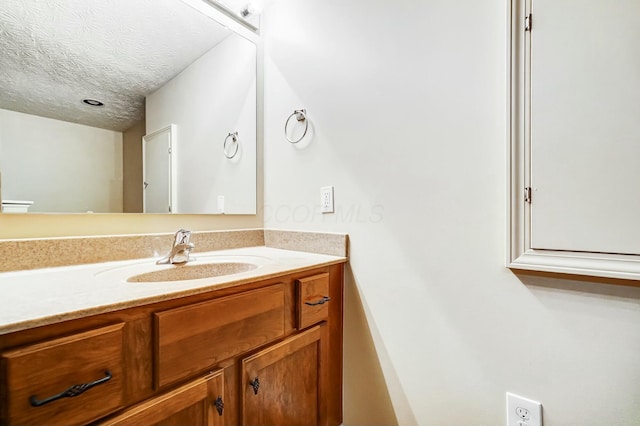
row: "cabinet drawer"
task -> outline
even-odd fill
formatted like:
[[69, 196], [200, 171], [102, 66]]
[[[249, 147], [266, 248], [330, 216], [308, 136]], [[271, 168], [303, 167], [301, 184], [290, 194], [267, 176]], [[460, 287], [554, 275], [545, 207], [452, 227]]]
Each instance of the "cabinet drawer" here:
[[156, 336], [155, 351], [156, 385], [161, 387], [196, 374], [222, 361], [284, 336], [284, 284], [278, 284], [268, 287], [157, 313], [155, 315]]
[[218, 370], [203, 378], [197, 379], [170, 391], [129, 408], [115, 416], [99, 422], [96, 426], [136, 426], [143, 425], [147, 426], [158, 425], [219, 426], [224, 425], [224, 403], [223, 399], [224, 391], [224, 370]]
[[328, 304], [330, 300], [329, 295], [329, 273], [320, 274], [296, 280], [297, 308], [297, 319], [298, 329], [302, 329], [327, 319], [329, 311]]
[[122, 376], [123, 332], [124, 322], [114, 325], [3, 352], [2, 357], [3, 370], [6, 375], [6, 386], [10, 391], [6, 393], [5, 424], [39, 424], [54, 425], [59, 424], [70, 425], [86, 423], [95, 420], [120, 408], [123, 404], [123, 380]]

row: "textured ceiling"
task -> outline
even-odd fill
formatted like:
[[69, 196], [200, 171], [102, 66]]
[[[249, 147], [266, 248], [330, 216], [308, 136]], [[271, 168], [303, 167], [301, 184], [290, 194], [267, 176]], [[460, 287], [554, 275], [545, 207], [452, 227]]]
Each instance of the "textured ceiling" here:
[[[229, 30], [179, 0], [0, 0], [0, 108], [33, 114], [122, 132], [144, 116], [144, 99], [211, 48], [230, 34]], [[81, 102], [85, 98], [98, 99], [106, 104], [102, 107], [88, 107]]]

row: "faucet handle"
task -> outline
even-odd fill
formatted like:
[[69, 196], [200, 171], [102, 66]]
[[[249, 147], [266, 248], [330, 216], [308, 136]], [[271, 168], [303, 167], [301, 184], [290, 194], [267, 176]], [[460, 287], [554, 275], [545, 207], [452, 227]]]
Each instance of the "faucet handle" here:
[[175, 233], [173, 246], [168, 254], [164, 257], [156, 262], [158, 264], [183, 264], [195, 259], [189, 257], [191, 250], [196, 246], [190, 241], [191, 231], [184, 229], [180, 229]]
[[185, 229], [181, 229], [176, 232], [174, 240], [174, 246], [178, 245], [179, 244], [189, 244], [190, 241], [191, 231]]

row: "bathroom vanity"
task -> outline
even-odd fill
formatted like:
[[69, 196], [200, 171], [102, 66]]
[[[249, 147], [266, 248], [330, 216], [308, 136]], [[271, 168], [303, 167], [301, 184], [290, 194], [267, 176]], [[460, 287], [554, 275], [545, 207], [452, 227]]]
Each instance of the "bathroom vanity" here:
[[[259, 247], [217, 252], [203, 262], [215, 262], [243, 257], [269, 259], [252, 270], [217, 277], [161, 282], [130, 282], [123, 278], [149, 267], [149, 262], [130, 261], [0, 274], [3, 286], [15, 285], [16, 292], [34, 291], [53, 304], [49, 313], [42, 312], [30, 318], [10, 320], [0, 324], [1, 378], [1, 424], [94, 424], [285, 425], [339, 425], [342, 421], [342, 326], [344, 257]], [[73, 296], [80, 290], [83, 279], [94, 298], [90, 306], [73, 305]], [[47, 284], [64, 287], [66, 281], [69, 292], [45, 290]], [[55, 303], [72, 305], [68, 312], [55, 307]], [[181, 268], [172, 264], [163, 268]]]

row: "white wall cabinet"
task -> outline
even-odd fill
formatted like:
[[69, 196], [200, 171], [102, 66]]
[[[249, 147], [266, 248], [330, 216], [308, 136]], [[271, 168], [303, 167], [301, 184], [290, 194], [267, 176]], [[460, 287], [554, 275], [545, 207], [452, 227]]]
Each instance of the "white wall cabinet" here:
[[631, 279], [640, 279], [640, 142], [640, 57], [637, 43], [640, 38], [640, 3], [634, 0], [569, 0], [561, 2], [550, 0], [511, 0], [508, 4], [510, 9], [509, 86], [509, 205], [510, 211], [508, 265], [513, 268]]

